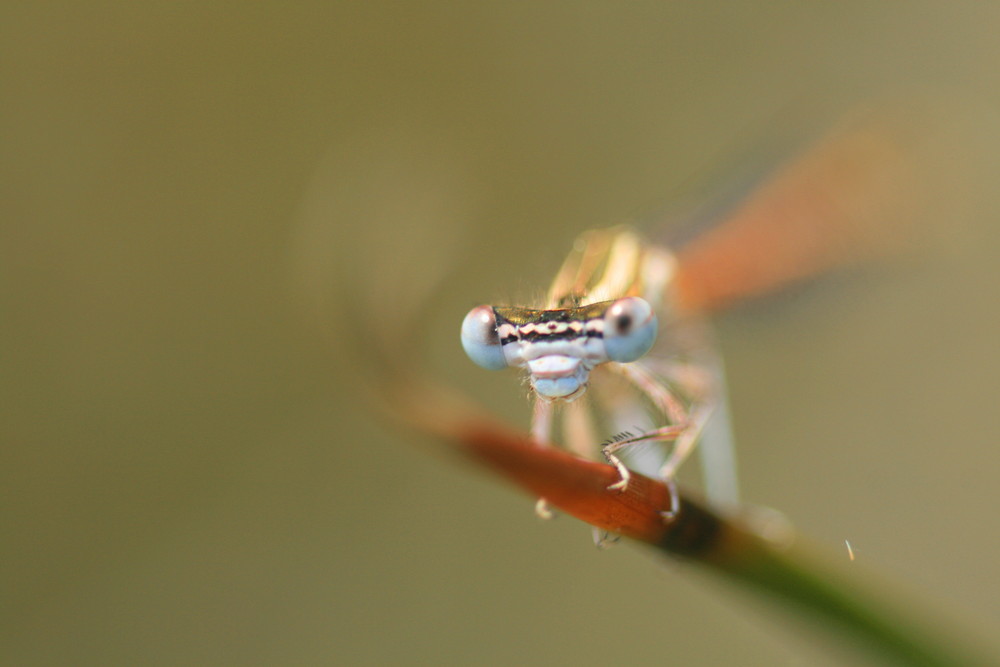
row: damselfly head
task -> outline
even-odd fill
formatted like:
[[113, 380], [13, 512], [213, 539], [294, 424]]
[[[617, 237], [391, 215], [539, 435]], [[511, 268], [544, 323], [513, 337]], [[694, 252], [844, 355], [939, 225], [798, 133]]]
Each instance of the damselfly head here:
[[464, 349], [474, 363], [491, 370], [512, 367], [526, 368], [534, 391], [543, 399], [570, 401], [585, 393], [591, 370], [599, 364], [611, 361], [624, 363], [636, 361], [652, 347], [657, 333], [657, 318], [650, 305], [642, 298], [631, 296], [619, 299], [564, 309], [540, 310], [512, 307], [479, 306], [470, 311], [463, 322], [461, 338]]

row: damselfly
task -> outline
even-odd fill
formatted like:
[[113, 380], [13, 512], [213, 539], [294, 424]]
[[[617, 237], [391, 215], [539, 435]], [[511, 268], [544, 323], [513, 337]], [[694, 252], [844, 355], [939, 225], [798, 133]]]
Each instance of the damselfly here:
[[[671, 289], [678, 265], [675, 256], [665, 248], [644, 243], [634, 230], [622, 227], [584, 233], [557, 274], [542, 308], [480, 306], [470, 311], [462, 325], [462, 343], [469, 357], [480, 366], [490, 369], [525, 368], [535, 399], [531, 433], [538, 443], [551, 444], [555, 407], [564, 406], [562, 443], [581, 456], [593, 457], [598, 451], [618, 469], [622, 479], [610, 488], [624, 490], [631, 474], [619, 454], [645, 443], [667, 444], [665, 457], [644, 447], [641, 456], [631, 456], [630, 464], [645, 472], [654, 472], [669, 482], [693, 449], [711, 416], [721, 405], [721, 383], [710, 347], [704, 344], [699, 320], [678, 315]], [[729, 488], [714, 490], [727, 501], [735, 498], [735, 475], [725, 474]], [[588, 406], [583, 396], [593, 384]], [[539, 514], [546, 515], [545, 503], [539, 503]], [[601, 440], [599, 432], [615, 434]]]
[[[878, 115], [847, 123], [783, 169], [739, 204], [717, 225], [676, 252], [644, 242], [634, 230], [620, 227], [582, 234], [556, 276], [545, 303], [536, 308], [479, 305], [466, 316], [462, 326], [462, 344], [472, 361], [488, 369], [524, 368], [535, 397], [531, 434], [539, 444], [558, 442], [582, 456], [593, 458], [598, 451], [619, 470], [621, 479], [610, 488], [626, 489], [631, 469], [657, 474], [671, 485], [677, 470], [700, 441], [708, 498], [731, 504], [737, 499], [735, 466], [725, 421], [725, 400], [721, 366], [707, 341], [700, 314], [741, 297], [763, 293], [835, 265], [891, 246], [912, 216], [919, 195], [913, 173], [921, 165], [911, 140], [918, 132], [904, 132], [897, 116]], [[563, 413], [561, 438], [553, 437], [555, 407]], [[537, 508], [545, 515], [544, 499]]]

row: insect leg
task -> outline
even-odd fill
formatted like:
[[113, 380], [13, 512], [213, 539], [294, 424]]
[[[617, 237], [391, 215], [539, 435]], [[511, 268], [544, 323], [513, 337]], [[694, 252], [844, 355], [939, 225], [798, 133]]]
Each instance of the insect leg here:
[[590, 409], [586, 396], [565, 404], [561, 409], [562, 415], [562, 441], [567, 449], [581, 458], [592, 459], [596, 453], [595, 445], [598, 441]]
[[[532, 436], [536, 443], [542, 446], [551, 446], [550, 438], [552, 427], [553, 403], [536, 397], [533, 412], [531, 430]], [[545, 520], [551, 519], [554, 515], [545, 498], [539, 498], [536, 503], [535, 508], [536, 515]]]
[[678, 387], [686, 396], [690, 396], [694, 405], [711, 406], [711, 414], [702, 428], [698, 443], [699, 456], [706, 495], [709, 501], [718, 506], [734, 508], [739, 504], [739, 488], [736, 464], [736, 455], [730, 422], [724, 370], [718, 357], [712, 355], [696, 363], [668, 363], [658, 367], [660, 372], [672, 386]]
[[[674, 446], [666, 462], [660, 469], [660, 477], [669, 484], [671, 492], [671, 511], [665, 514], [665, 518], [671, 518], [679, 503], [673, 478], [677, 469], [689, 455], [696, 444], [704, 424], [711, 412], [711, 407], [698, 407], [692, 414], [666, 386], [639, 364], [609, 364], [611, 369], [618, 372], [635, 385], [639, 391], [647, 395], [669, 420], [670, 424], [637, 436], [629, 437], [610, 443], [605, 448], [605, 453], [621, 472], [624, 467], [613, 453], [619, 449], [641, 442], [653, 440], [674, 442]], [[610, 487], [623, 490], [627, 487], [629, 476], [626, 470], [622, 475], [622, 480]]]
[[674, 441], [674, 446], [667, 460], [660, 469], [660, 477], [664, 479], [673, 479], [679, 466], [683, 463], [693, 450], [704, 427], [712, 413], [712, 406], [702, 405], [695, 409], [689, 421]]
[[660, 441], [668, 442], [677, 440], [684, 434], [687, 427], [684, 423], [659, 428], [637, 435], [633, 435], [623, 432], [602, 447], [602, 453], [608, 461], [618, 469], [621, 480], [609, 486], [609, 489], [623, 491], [627, 488], [631, 473], [619, 458], [614, 453], [618, 451], [641, 442]]

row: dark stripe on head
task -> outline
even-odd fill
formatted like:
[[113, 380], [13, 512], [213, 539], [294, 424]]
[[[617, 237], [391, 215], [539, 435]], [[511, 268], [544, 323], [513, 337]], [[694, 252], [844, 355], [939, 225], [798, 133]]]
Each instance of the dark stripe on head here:
[[[503, 327], [511, 332], [501, 337], [500, 341], [502, 345], [514, 342], [560, 341], [584, 338], [603, 338], [603, 330], [588, 324], [593, 321], [602, 319], [606, 311], [614, 301], [605, 301], [585, 306], [563, 309], [542, 310], [513, 307], [493, 307], [498, 331]], [[545, 325], [561, 325], [565, 326], [555, 327], [548, 327]], [[561, 330], [550, 330], [557, 328]]]

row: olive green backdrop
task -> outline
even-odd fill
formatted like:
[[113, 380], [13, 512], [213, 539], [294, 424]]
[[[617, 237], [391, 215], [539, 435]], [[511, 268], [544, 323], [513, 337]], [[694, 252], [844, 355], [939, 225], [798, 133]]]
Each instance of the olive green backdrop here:
[[[381, 423], [361, 399], [365, 365], [341, 331], [356, 324], [336, 296], [348, 291], [393, 323], [427, 291], [434, 293], [417, 346], [429, 367], [521, 424], [529, 417], [523, 390], [512, 375], [486, 373], [464, 359], [456, 337], [461, 317], [475, 303], [537, 294], [577, 232], [654, 210], [688, 183], [783, 129], [784, 119], [833, 118], [853, 100], [912, 86], [971, 98], [987, 119], [1000, 105], [1000, 8], [988, 3], [881, 2], [627, 3], [562, 2], [488, 3], [57, 3], [7, 3], [0, 12], [0, 663], [14, 665], [594, 664], [839, 665], [844, 658], [809, 625], [684, 565], [659, 562], [628, 546], [597, 552], [586, 527], [569, 518], [540, 523], [528, 499], [469, 469], [430, 455]], [[1000, 620], [998, 440], [999, 207], [987, 197], [932, 256], [860, 273], [720, 318], [716, 327], [727, 363], [745, 497], [779, 509], [834, 554], [850, 539], [860, 566], [882, 570], [988, 627]], [[986, 122], [983, 142], [1000, 140], [1000, 127]]]

